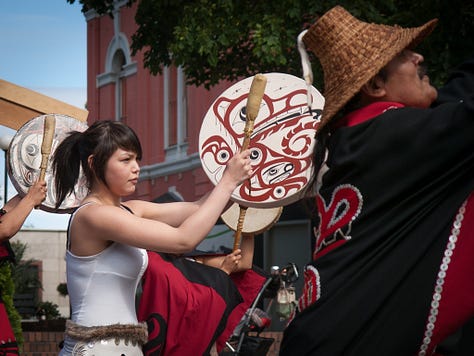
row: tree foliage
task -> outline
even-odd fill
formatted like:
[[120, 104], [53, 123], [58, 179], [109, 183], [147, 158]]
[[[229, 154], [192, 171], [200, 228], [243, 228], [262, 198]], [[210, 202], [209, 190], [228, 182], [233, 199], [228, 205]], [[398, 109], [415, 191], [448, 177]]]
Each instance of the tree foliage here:
[[35, 261], [31, 259], [26, 259], [24, 258], [26, 251], [28, 247], [27, 244], [20, 241], [12, 241], [11, 244], [12, 249], [14, 252], [17, 263], [12, 266], [12, 277], [14, 281], [15, 287], [15, 293], [21, 294], [28, 293], [35, 291], [42, 288], [42, 284], [36, 271], [33, 267]]
[[[474, 3], [463, 0], [421, 0], [417, 1], [399, 0], [353, 0], [349, 1], [319, 0], [289, 0], [285, 1], [265, 0], [128, 0], [129, 5], [138, 1], [137, 13], [135, 18], [138, 28], [132, 39], [131, 47], [133, 55], [143, 50], [145, 67], [153, 74], [161, 73], [163, 66], [173, 64], [182, 66], [189, 84], [202, 85], [208, 88], [223, 80], [233, 81], [240, 78], [251, 76], [259, 72], [281, 72], [301, 76], [301, 64], [296, 45], [297, 35], [312, 24], [317, 17], [336, 5], [342, 5], [355, 16], [365, 21], [378, 23], [395, 24], [406, 27], [418, 26], [433, 18], [439, 18], [438, 28], [420, 47], [419, 51], [423, 54], [430, 69], [430, 75], [437, 86], [444, 81], [450, 69], [474, 52]], [[108, 14], [112, 16], [113, 0], [78, 0], [83, 6], [83, 12], [93, 8], [100, 14]], [[314, 57], [312, 61], [315, 74], [315, 87], [322, 89], [322, 77], [317, 61]], [[76, 0], [66, 0], [72, 4]]]

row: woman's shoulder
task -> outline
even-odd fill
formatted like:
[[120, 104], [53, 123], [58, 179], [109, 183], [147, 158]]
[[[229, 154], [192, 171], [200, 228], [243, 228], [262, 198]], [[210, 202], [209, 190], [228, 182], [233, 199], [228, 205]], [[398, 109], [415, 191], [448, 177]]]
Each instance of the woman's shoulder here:
[[152, 207], [156, 207], [157, 205], [158, 204], [152, 202], [141, 200], [129, 200], [122, 203], [122, 207], [125, 209], [138, 216], [143, 216], [144, 212]]
[[106, 205], [98, 203], [94, 201], [85, 201], [74, 211], [73, 216], [75, 221], [88, 222], [86, 223], [92, 224], [96, 223], [102, 224], [108, 221], [113, 221], [116, 217], [117, 219], [121, 218], [121, 212], [125, 210], [120, 207], [112, 205]]

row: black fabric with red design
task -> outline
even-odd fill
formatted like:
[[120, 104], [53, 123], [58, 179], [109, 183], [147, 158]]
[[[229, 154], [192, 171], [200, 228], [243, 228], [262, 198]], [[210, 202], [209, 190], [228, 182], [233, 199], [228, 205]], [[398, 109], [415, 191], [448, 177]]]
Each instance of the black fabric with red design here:
[[[239, 321], [249, 304], [240, 309], [242, 314], [234, 313], [236, 307], [253, 298], [243, 298], [236, 285], [226, 273], [219, 269], [201, 264], [182, 257], [177, 257], [162, 253], [148, 252], [149, 262], [143, 278], [143, 290], [138, 311], [138, 320], [148, 322], [149, 334], [149, 341], [144, 347], [144, 355], [209, 355], [212, 346], [219, 338], [230, 333], [227, 321]], [[249, 272], [247, 279], [247, 294], [259, 290], [265, 279], [261, 275], [256, 276]]]
[[[395, 108], [384, 112], [375, 118], [352, 126], [339, 128], [330, 137], [328, 163], [329, 170], [325, 173], [319, 194], [322, 226], [318, 246], [309, 276], [313, 283], [307, 284], [304, 296], [306, 309], [296, 315], [285, 331], [279, 355], [377, 355], [394, 356], [416, 354], [422, 342], [435, 284], [455, 215], [474, 188], [474, 58], [464, 64], [455, 74], [450, 84], [440, 91], [440, 98], [444, 103], [431, 109]], [[360, 211], [354, 208], [360, 203]], [[331, 250], [332, 243], [338, 244]]]

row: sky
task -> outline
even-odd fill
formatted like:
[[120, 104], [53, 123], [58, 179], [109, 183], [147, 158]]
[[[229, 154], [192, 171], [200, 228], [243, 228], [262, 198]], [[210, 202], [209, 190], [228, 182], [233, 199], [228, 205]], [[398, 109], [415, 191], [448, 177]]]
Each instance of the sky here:
[[[0, 79], [4, 80], [78, 107], [83, 109], [86, 102], [86, 66], [87, 62], [86, 53], [86, 22], [78, 0], [72, 5], [65, 0], [0, 0]], [[48, 213], [36, 208], [25, 221], [23, 228], [45, 230], [66, 230], [69, 214]], [[5, 157], [4, 153], [0, 151], [0, 175], [1, 197], [4, 191], [4, 177]], [[11, 137], [15, 135], [16, 131], [0, 125], [0, 136]], [[17, 193], [8, 178], [8, 198], [12, 197]]]

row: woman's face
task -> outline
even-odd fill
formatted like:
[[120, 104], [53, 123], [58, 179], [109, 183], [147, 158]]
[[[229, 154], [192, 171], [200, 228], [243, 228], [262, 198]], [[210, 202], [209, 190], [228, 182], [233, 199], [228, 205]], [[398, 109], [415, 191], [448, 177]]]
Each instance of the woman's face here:
[[385, 67], [387, 72], [387, 78], [384, 84], [384, 88], [386, 92], [385, 100], [390, 101], [398, 102], [410, 107], [425, 108], [429, 107], [437, 97], [437, 91], [430, 83], [429, 77], [426, 74], [425, 69], [421, 65], [424, 59], [422, 55], [409, 50], [405, 50], [397, 56]]
[[134, 192], [138, 180], [140, 169], [136, 154], [119, 148], [112, 154], [107, 163], [105, 175], [105, 179], [110, 190], [117, 196], [128, 196]]

